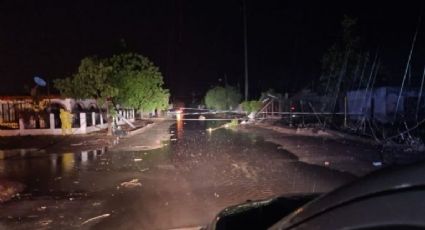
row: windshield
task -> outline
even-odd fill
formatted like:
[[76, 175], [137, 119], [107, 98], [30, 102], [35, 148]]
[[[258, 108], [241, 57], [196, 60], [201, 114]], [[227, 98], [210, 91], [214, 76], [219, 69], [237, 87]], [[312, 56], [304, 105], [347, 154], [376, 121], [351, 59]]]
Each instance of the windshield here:
[[71, 3], [10, 1], [0, 3], [0, 50], [2, 82], [0, 86], [0, 229], [166, 229], [207, 226], [224, 208], [251, 201], [285, 196], [326, 193], [373, 172], [390, 166], [411, 164], [423, 160], [425, 112], [423, 54], [425, 43], [422, 37], [422, 3], [368, 3], [367, 10], [354, 0], [338, 3], [312, 1], [308, 2], [261, 1], [242, 0], [229, 2], [149, 1], [102, 3], [75, 1]]

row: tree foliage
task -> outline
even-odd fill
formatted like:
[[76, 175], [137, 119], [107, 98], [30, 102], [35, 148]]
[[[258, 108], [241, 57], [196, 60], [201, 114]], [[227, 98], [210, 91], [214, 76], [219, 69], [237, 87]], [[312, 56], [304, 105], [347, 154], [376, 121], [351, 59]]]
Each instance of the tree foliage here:
[[168, 89], [163, 88], [164, 83], [162, 75], [158, 68], [147, 58], [137, 54], [129, 53], [126, 54], [116, 55], [109, 59], [110, 64], [113, 70], [113, 82], [120, 91], [116, 99], [118, 103], [126, 107], [131, 107], [145, 111], [150, 111], [156, 109], [166, 109], [168, 105], [170, 95]]
[[111, 81], [112, 67], [107, 65], [104, 61], [94, 57], [87, 57], [82, 60], [78, 69], [77, 73], [70, 77], [63, 79], [58, 79], [54, 80], [54, 86], [60, 91], [61, 95], [78, 99], [82, 99], [93, 98], [97, 100], [102, 104], [108, 99], [114, 97], [118, 95], [118, 89]]
[[369, 59], [368, 55], [360, 50], [360, 38], [355, 34], [355, 28], [358, 20], [345, 15], [341, 24], [342, 28], [342, 32], [340, 36], [324, 55], [322, 59], [322, 72], [318, 89], [319, 93], [326, 95], [337, 97], [339, 92], [345, 92], [353, 87], [354, 84], [358, 83], [362, 70]]
[[79, 99], [94, 98], [102, 102], [108, 99], [112, 100], [114, 103], [124, 107], [131, 107], [143, 110], [164, 109], [168, 106], [169, 94], [168, 90], [163, 88], [163, 78], [158, 68], [149, 59], [138, 54], [130, 53], [115, 55], [113, 57], [105, 59], [100, 59], [92, 57], [84, 58], [81, 62], [77, 72], [71, 77], [63, 79], [56, 79], [54, 82], [56, 88], [60, 91], [61, 95]]
[[221, 110], [232, 109], [236, 107], [241, 100], [241, 95], [239, 91], [235, 88], [231, 86], [227, 85], [225, 87], [219, 86], [213, 88], [209, 90], [206, 94], [205, 99], [205, 103], [207, 107], [212, 109]]
[[263, 105], [261, 101], [253, 100], [251, 101], [246, 101], [242, 102], [242, 108], [245, 112], [249, 113], [254, 112], [256, 112], [261, 109], [262, 105]]

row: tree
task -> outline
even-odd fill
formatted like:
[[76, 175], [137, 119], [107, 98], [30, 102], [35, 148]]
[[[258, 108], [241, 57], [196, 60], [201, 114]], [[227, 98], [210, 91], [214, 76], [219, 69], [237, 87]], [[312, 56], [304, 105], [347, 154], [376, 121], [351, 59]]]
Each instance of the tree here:
[[101, 60], [95, 57], [88, 57], [81, 60], [77, 73], [70, 77], [63, 79], [58, 79], [54, 80], [54, 86], [60, 91], [61, 95], [78, 99], [94, 98], [100, 106], [104, 105], [106, 102], [107, 111], [108, 131], [108, 135], [112, 135], [112, 124], [110, 116], [108, 100], [118, 95], [119, 89], [113, 85], [111, 76], [112, 72], [112, 67], [107, 65], [104, 60]]
[[241, 100], [241, 95], [239, 91], [235, 88], [231, 86], [227, 85], [224, 87], [218, 86], [211, 89], [206, 93], [205, 99], [205, 103], [208, 108], [219, 110], [232, 109], [236, 107]]
[[76, 74], [71, 77], [63, 79], [56, 79], [54, 82], [55, 87], [60, 91], [61, 95], [78, 99], [94, 98], [98, 101], [99, 107], [106, 103], [108, 120], [108, 134], [112, 133], [112, 125], [110, 117], [115, 111], [108, 102], [113, 102], [114, 105], [118, 105], [126, 107], [132, 107], [144, 111], [167, 108], [169, 97], [169, 91], [163, 88], [163, 78], [158, 68], [149, 59], [138, 54], [130, 53], [115, 55], [112, 58], [100, 59], [93, 57], [83, 58]]
[[170, 95], [168, 89], [163, 88], [164, 83], [162, 75], [158, 68], [147, 58], [141, 55], [132, 53], [127, 53], [125, 54], [115, 55], [108, 60], [113, 70], [113, 81], [117, 88], [121, 90], [115, 99], [117, 103], [123, 106], [135, 108], [142, 111], [162, 110], [168, 108], [169, 97]]
[[319, 93], [337, 98], [341, 92], [343, 93], [352, 88], [359, 79], [362, 73], [368, 60], [368, 54], [364, 53], [360, 50], [359, 43], [360, 39], [355, 33], [355, 27], [357, 23], [357, 19], [352, 18], [345, 15], [341, 23], [342, 29], [341, 35], [322, 57], [322, 73], [319, 85]]
[[115, 87], [111, 81], [112, 68], [105, 63], [105, 61], [94, 57], [87, 57], [82, 60], [78, 69], [78, 73], [74, 74], [72, 78], [58, 79], [54, 80], [54, 86], [60, 91], [61, 95], [78, 99], [82, 99], [93, 98], [97, 100], [102, 103], [106, 102], [108, 98], [112, 98], [118, 94], [118, 88]]

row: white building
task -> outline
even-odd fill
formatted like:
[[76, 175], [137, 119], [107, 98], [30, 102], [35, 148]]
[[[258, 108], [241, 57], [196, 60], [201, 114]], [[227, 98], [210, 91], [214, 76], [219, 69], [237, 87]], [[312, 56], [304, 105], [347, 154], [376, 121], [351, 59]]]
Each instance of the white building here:
[[[21, 135], [61, 134], [59, 113], [61, 108], [70, 111], [73, 115], [73, 133], [77, 134], [81, 134], [106, 128], [106, 109], [103, 107], [99, 108], [95, 99], [76, 100], [69, 98], [62, 98], [58, 96], [40, 97], [38, 101], [33, 100], [31, 96], [0, 96], [0, 136]], [[120, 114], [127, 119], [134, 120], [135, 115], [133, 109], [120, 109]]]

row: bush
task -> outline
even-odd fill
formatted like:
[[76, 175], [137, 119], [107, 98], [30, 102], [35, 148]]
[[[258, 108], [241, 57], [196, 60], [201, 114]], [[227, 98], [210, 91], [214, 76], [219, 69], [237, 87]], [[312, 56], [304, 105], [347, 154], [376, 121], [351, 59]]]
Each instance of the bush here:
[[253, 100], [251, 101], [246, 101], [242, 102], [242, 108], [245, 112], [249, 113], [254, 112], [256, 112], [261, 109], [262, 105], [262, 102], [260, 101]]
[[250, 101], [244, 101], [241, 103], [242, 109], [243, 111], [248, 112], [251, 110], [250, 107]]
[[230, 86], [223, 87], [219, 86], [218, 86], [213, 88], [208, 91], [205, 97], [205, 103], [207, 107], [211, 109], [222, 110], [232, 109], [236, 107], [240, 101], [241, 99], [241, 95], [239, 91], [235, 88]]
[[232, 119], [230, 123], [230, 127], [235, 127], [239, 125], [237, 124], [239, 124], [237, 119]]
[[250, 112], [256, 112], [261, 109], [263, 104], [262, 103], [261, 101], [256, 101], [254, 100], [250, 102], [250, 106], [251, 110]]

